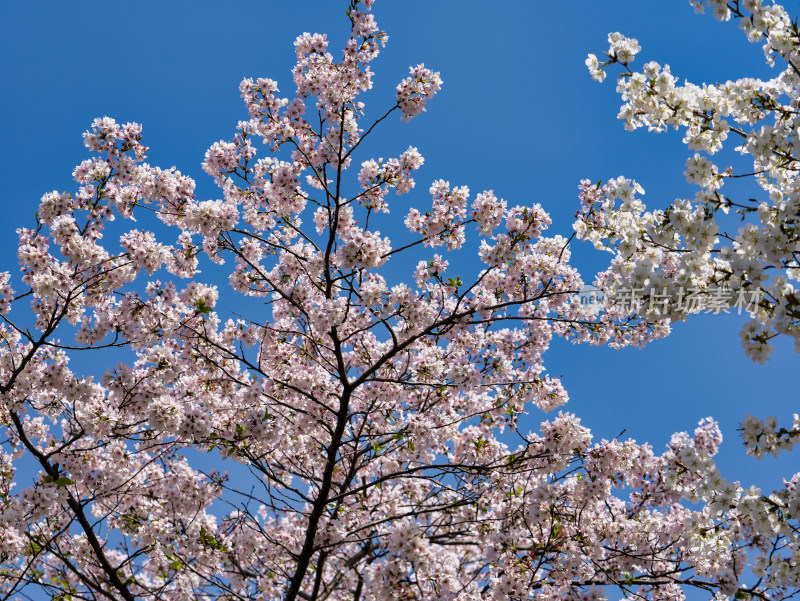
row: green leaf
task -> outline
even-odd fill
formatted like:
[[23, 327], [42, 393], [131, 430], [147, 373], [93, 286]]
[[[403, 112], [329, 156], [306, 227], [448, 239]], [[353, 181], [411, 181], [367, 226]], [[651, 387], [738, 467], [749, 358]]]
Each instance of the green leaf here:
[[200, 539], [205, 545], [214, 550], [221, 552], [225, 552], [229, 550], [226, 546], [215, 537], [211, 534], [207, 532], [203, 526], [201, 526], [200, 533]]
[[205, 300], [201, 298], [197, 301], [195, 305], [199, 313], [207, 315], [213, 312], [212, 308], [206, 304]]
[[57, 486], [67, 486], [76, 482], [67, 477], [62, 477], [54, 481]]

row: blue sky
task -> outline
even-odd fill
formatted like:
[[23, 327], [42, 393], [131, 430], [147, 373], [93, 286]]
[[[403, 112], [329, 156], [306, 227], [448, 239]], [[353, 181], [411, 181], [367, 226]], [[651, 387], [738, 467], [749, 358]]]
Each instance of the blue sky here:
[[[583, 62], [589, 51], [599, 55], [607, 48], [606, 33], [616, 30], [638, 39], [643, 48], [639, 61], [668, 62], [677, 76], [699, 83], [749, 76], [770, 76], [759, 46], [747, 43], [735, 24], [719, 24], [709, 15], [696, 15], [687, 1], [619, 0], [593, 3], [588, 0], [479, 2], [471, 0], [377, 0], [376, 20], [389, 33], [389, 44], [375, 64], [375, 88], [365, 99], [373, 116], [393, 102], [395, 85], [407, 74], [408, 66], [421, 63], [442, 73], [444, 89], [414, 122], [389, 122], [368, 149], [377, 156], [394, 156], [412, 144], [427, 158], [414, 194], [401, 202], [426, 206], [428, 185], [439, 177], [477, 192], [490, 188], [513, 205], [540, 202], [553, 216], [552, 233], [570, 234], [580, 178], [606, 179], [623, 174], [643, 184], [647, 206], [662, 207], [681, 195], [694, 195], [682, 174], [687, 153], [678, 133], [625, 132], [616, 116], [619, 105], [612, 80], [600, 85], [590, 79]], [[199, 166], [210, 143], [232, 137], [236, 123], [247, 116], [236, 86], [243, 77], [267, 76], [277, 80], [284, 95], [292, 96], [293, 39], [301, 32], [327, 32], [335, 53], [347, 35], [345, 3], [333, 0], [212, 2], [204, 0], [142, 1], [131, 3], [85, 0], [79, 3], [7, 1], [0, 6], [3, 93], [0, 97], [2, 119], [3, 218], [0, 222], [0, 269], [15, 269], [16, 227], [31, 225], [39, 197], [47, 191], [72, 189], [71, 169], [87, 156], [80, 135], [97, 115], [142, 123], [151, 164], [174, 166], [197, 179], [199, 197], [218, 198], [217, 188]], [[726, 440], [720, 458], [724, 475], [768, 487], [780, 485], [780, 475], [790, 476], [791, 461], [746, 459], [735, 429], [747, 412], [789, 420], [796, 406], [798, 356], [783, 340], [766, 366], [751, 364], [739, 346], [738, 330], [744, 318], [708, 315], [677, 326], [672, 336], [641, 350], [614, 351], [555, 343], [545, 360], [552, 375], [562, 375], [571, 399], [569, 406], [600, 437], [612, 437], [622, 431], [661, 450], [673, 431], [692, 429], [700, 418], [711, 415], [720, 420]], [[574, 257], [588, 277], [608, 258], [580, 245]], [[786, 7], [800, 13], [800, 2], [793, 0]], [[533, 414], [530, 428], [542, 417]]]

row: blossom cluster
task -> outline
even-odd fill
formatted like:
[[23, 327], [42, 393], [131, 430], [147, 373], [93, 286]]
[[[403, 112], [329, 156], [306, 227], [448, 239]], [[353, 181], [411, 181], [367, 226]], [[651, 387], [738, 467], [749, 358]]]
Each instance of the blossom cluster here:
[[[623, 101], [619, 116], [629, 130], [645, 127], [653, 132], [672, 128], [684, 130], [684, 142], [693, 153], [686, 161], [686, 180], [699, 187], [695, 198], [679, 199], [665, 209], [648, 210], [638, 197], [644, 191], [628, 178], [615, 178], [602, 185], [583, 181], [580, 194], [583, 202], [576, 228], [578, 236], [614, 253], [611, 269], [599, 277], [598, 284], [601, 288], [658, 289], [675, 298], [678, 288], [703, 290], [726, 287], [758, 294], [760, 299], [752, 321], [742, 331], [743, 346], [748, 355], [761, 360], [771, 351], [769, 340], [778, 335], [791, 336], [800, 350], [800, 304], [796, 283], [800, 277], [797, 249], [800, 242], [796, 225], [800, 209], [798, 198], [796, 105], [800, 88], [796, 66], [800, 44], [795, 26], [782, 6], [756, 0], [732, 3], [690, 0], [699, 12], [710, 6], [718, 20], [738, 19], [750, 42], [761, 42], [769, 63], [777, 69], [773, 79], [744, 78], [715, 85], [680, 84], [668, 66], [650, 61], [639, 72], [629, 66], [640, 49], [638, 42], [613, 33], [603, 63], [593, 54], [585, 61], [593, 78], [602, 82], [608, 69], [617, 63], [622, 70], [616, 88]], [[752, 169], [739, 174], [733, 167], [720, 167], [714, 160], [732, 138], [739, 143], [734, 149], [752, 160]], [[721, 190], [730, 178], [748, 177], [763, 191], [760, 199], [736, 200]], [[737, 233], [729, 234], [727, 215], [732, 209], [743, 219]], [[684, 319], [679, 311], [670, 311], [669, 319]]]

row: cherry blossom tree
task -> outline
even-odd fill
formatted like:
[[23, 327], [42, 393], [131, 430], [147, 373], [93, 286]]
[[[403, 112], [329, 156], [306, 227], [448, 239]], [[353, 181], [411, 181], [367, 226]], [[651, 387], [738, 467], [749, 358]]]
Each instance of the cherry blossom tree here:
[[[713, 460], [722, 436], [713, 420], [703, 420], [693, 434], [675, 433], [664, 453], [632, 440], [594, 441], [575, 415], [561, 411], [525, 434], [520, 416], [561, 408], [568, 395], [542, 362], [553, 335], [597, 345], [641, 345], [666, 334], [677, 313], [590, 311], [578, 299], [585, 282], [570, 264], [570, 238], [544, 235], [551, 220], [540, 205], [521, 206], [438, 179], [429, 186], [430, 205], [405, 210], [389, 193], [410, 194], [423, 158], [413, 146], [386, 160], [363, 156], [362, 142], [391, 117], [414, 118], [443, 85], [439, 74], [419, 64], [397, 87], [397, 95], [369, 124], [360, 95], [372, 86], [371, 64], [388, 38], [373, 19], [372, 0], [349, 2], [350, 36], [337, 62], [322, 34], [305, 34], [296, 39], [295, 96], [283, 99], [273, 79], [245, 79], [239, 88], [249, 114], [232, 139], [212, 145], [202, 166], [221, 188], [221, 200], [196, 199], [192, 178], [147, 164], [139, 125], [98, 118], [83, 138], [93, 156], [74, 169], [77, 192], [44, 195], [33, 228], [20, 229], [21, 288], [2, 275], [0, 373], [4, 427], [0, 496], [0, 585], [4, 598], [167, 600], [603, 599], [619, 594], [651, 599], [683, 599], [687, 587], [717, 598], [781, 598], [795, 594], [800, 581], [799, 474], [773, 495], [723, 479]], [[734, 204], [717, 192], [722, 175], [706, 159], [692, 158], [704, 195], [678, 212], [645, 213], [630, 180], [583, 186], [577, 234], [615, 252], [611, 269], [596, 280], [611, 293], [637, 278], [671, 287], [690, 276], [709, 288], [726, 279], [770, 293], [752, 312], [761, 334], [748, 333], [746, 349], [772, 333], [797, 334], [789, 279], [797, 277], [793, 148], [795, 76], [788, 70], [773, 84], [729, 84], [730, 91], [677, 87], [659, 66], [648, 80], [626, 70], [638, 44], [614, 34], [607, 65], [589, 59], [596, 78], [613, 62], [630, 74], [621, 80], [632, 126], [679, 122], [712, 150], [722, 135], [721, 114], [753, 125], [758, 174], [773, 204], [750, 211], [761, 219], [751, 234], [721, 237], [714, 228], [716, 212]], [[792, 68], [798, 31], [776, 8], [750, 4], [729, 9]], [[798, 439], [800, 420], [789, 430], [752, 417], [742, 427], [753, 454], [788, 448]], [[96, 378], [72, 368], [69, 359], [84, 353], [96, 361], [125, 357]], [[226, 295], [198, 274], [201, 259], [228, 271]], [[476, 250], [479, 268], [470, 276], [450, 266]], [[405, 233], [390, 227], [389, 208], [404, 215]], [[779, 125], [770, 134], [754, 127], [770, 113]], [[245, 318], [229, 311], [239, 304], [252, 309]], [[769, 283], [760, 273], [780, 271]], [[375, 227], [391, 228], [392, 241]]]
[[[645, 127], [657, 133], [671, 127], [685, 131], [684, 142], [693, 153], [686, 162], [686, 179], [700, 188], [693, 199], [680, 199], [664, 209], [649, 211], [636, 195], [644, 192], [639, 185], [624, 177], [601, 184], [582, 183], [583, 208], [575, 228], [580, 237], [614, 253], [611, 268], [596, 282], [613, 297], [622, 289], [660, 292], [660, 298], [678, 299], [689, 289], [696, 289], [696, 308], [706, 308], [731, 292], [747, 307], [752, 318], [740, 334], [747, 355], [762, 363], [773, 350], [768, 341], [779, 335], [791, 336], [800, 352], [800, 297], [793, 283], [800, 279], [800, 256], [798, 150], [800, 67], [800, 30], [782, 6], [754, 0], [728, 2], [719, 0], [690, 0], [699, 13], [710, 7], [718, 20], [736, 19], [750, 42], [761, 43], [768, 63], [775, 68], [776, 76], [766, 81], [749, 77], [721, 84], [679, 85], [669, 66], [650, 61], [637, 73], [629, 66], [641, 49], [638, 41], [612, 32], [603, 63], [593, 54], [585, 61], [594, 79], [603, 81], [610, 66], [621, 67], [617, 90], [624, 102], [619, 115], [629, 130]], [[711, 158], [724, 149], [729, 137], [737, 142], [736, 151], [749, 159], [742, 168], [720, 167]], [[728, 180], [748, 178], [763, 192], [762, 198], [740, 198], [735, 191], [729, 196], [723, 189]], [[686, 319], [682, 303], [654, 302], [645, 308], [651, 315], [676, 320]], [[727, 218], [732, 208], [740, 219]]]

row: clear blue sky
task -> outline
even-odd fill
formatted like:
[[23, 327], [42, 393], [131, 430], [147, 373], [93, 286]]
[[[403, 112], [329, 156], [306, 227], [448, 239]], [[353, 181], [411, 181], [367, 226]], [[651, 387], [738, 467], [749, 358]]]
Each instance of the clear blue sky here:
[[[759, 46], [747, 43], [735, 24], [719, 24], [710, 15], [696, 16], [687, 1], [619, 0], [604, 3], [586, 0], [481, 2], [470, 0], [377, 0], [376, 20], [389, 34], [389, 44], [374, 66], [376, 87], [366, 99], [374, 114], [394, 100], [394, 86], [420, 61], [441, 73], [445, 86], [424, 114], [409, 124], [394, 122], [385, 126], [374, 154], [389, 157], [414, 144], [427, 159], [410, 203], [425, 207], [429, 182], [441, 177], [476, 192], [492, 188], [512, 205], [539, 202], [552, 213], [554, 233], [570, 234], [579, 179], [606, 179], [624, 174], [645, 186], [647, 206], [662, 207], [680, 195], [693, 195], [682, 174], [687, 153], [678, 134], [626, 133], [616, 117], [619, 104], [612, 80], [600, 85], [591, 80], [583, 64], [587, 53], [602, 54], [610, 30], [638, 38], [643, 48], [639, 59], [670, 63], [674, 74], [698, 83], [747, 76], [770, 76]], [[0, 269], [15, 269], [16, 227], [31, 225], [39, 197], [47, 191], [72, 189], [71, 169], [86, 156], [80, 135], [97, 115], [142, 123], [151, 164], [177, 168], [197, 179], [199, 197], [218, 197], [217, 189], [199, 167], [205, 151], [213, 141], [231, 138], [237, 121], [247, 117], [236, 86], [244, 76], [276, 78], [284, 94], [291, 96], [292, 41], [301, 32], [327, 32], [336, 53], [347, 33], [344, 0], [210, 2], [206, 0], [39, 2], [5, 0], [0, 7], [2, 66], [2, 113], [3, 218], [0, 224]], [[712, 415], [721, 422], [726, 439], [720, 459], [726, 477], [778, 487], [781, 475], [790, 475], [791, 461], [747, 459], [734, 429], [747, 412], [789, 419], [796, 410], [798, 357], [789, 343], [781, 342], [768, 365], [754, 365], [744, 357], [737, 334], [743, 318], [702, 316], [676, 328], [672, 336], [643, 350], [613, 351], [556, 343], [545, 359], [552, 375], [562, 375], [572, 400], [567, 408], [582, 416], [600, 439], [622, 431], [661, 450], [673, 431], [693, 429], [699, 418]], [[588, 276], [608, 258], [582, 246], [575, 255]], [[800, 13], [800, 1], [786, 3], [791, 12]], [[533, 414], [531, 428], [542, 416]]]

